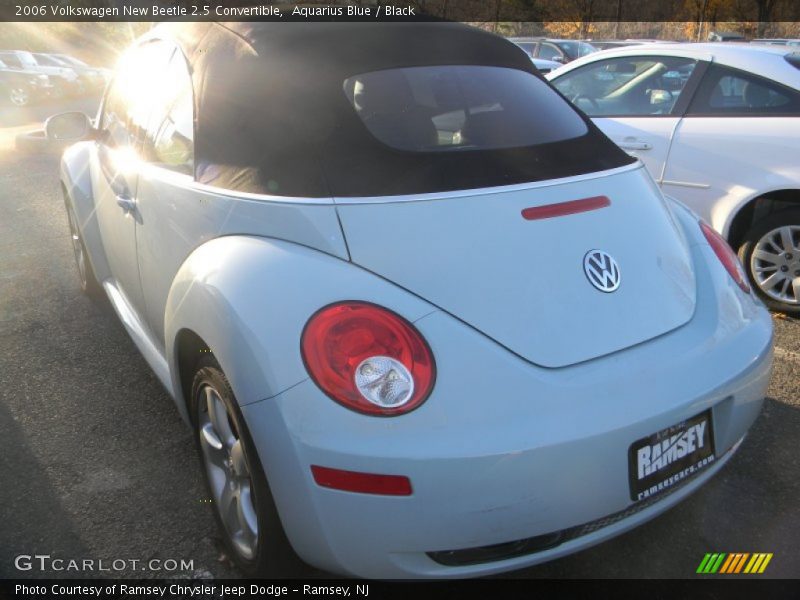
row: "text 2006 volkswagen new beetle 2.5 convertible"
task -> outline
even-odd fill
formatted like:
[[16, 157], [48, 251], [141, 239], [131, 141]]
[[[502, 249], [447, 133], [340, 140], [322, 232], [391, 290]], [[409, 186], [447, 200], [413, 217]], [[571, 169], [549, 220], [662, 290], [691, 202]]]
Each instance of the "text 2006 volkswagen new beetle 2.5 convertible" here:
[[86, 292], [103, 292], [194, 431], [216, 517], [231, 555], [246, 574], [286, 574], [297, 557], [327, 571], [376, 578], [439, 578], [485, 575], [551, 560], [618, 535], [663, 512], [702, 486], [731, 458], [759, 413], [771, 369], [772, 328], [769, 314], [752, 294], [735, 256], [720, 236], [680, 204], [663, 196], [640, 162], [622, 152], [548, 84], [516, 46], [496, 36], [454, 23], [161, 24], [123, 56], [94, 123], [76, 112], [50, 118], [46, 128], [51, 139], [80, 139], [63, 154], [61, 176], [80, 279]]

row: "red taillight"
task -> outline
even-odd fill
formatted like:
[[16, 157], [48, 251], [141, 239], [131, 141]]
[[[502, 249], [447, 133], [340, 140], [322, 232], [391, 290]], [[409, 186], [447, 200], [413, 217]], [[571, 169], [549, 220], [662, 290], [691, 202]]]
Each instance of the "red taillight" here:
[[745, 293], [750, 293], [750, 287], [741, 264], [737, 256], [725, 240], [719, 233], [706, 223], [701, 221], [700, 227], [707, 241], [727, 271], [734, 280]]
[[352, 492], [400, 496], [408, 496], [412, 494], [411, 482], [406, 476], [374, 474], [342, 470], [312, 465], [311, 469], [315, 482], [322, 487]]
[[313, 315], [307, 323], [301, 339], [301, 351], [307, 370], [315, 382], [329, 397], [349, 408], [366, 414], [388, 416], [407, 413], [423, 403], [432, 389], [435, 377], [435, 366], [432, 354], [426, 342], [415, 328], [403, 318], [384, 308], [364, 302], [348, 301], [327, 306]]
[[523, 209], [521, 215], [527, 220], [535, 220], [544, 219], [575, 214], [583, 212], [591, 211], [610, 206], [611, 202], [607, 196], [597, 196], [594, 197]]

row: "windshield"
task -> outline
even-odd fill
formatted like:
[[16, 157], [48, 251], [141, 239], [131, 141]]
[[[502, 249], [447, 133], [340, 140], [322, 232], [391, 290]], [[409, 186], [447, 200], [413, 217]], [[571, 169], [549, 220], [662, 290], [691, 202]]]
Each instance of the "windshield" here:
[[484, 150], [535, 146], [580, 137], [587, 133], [587, 126], [581, 117], [543, 81], [531, 73], [516, 69], [490, 66], [425, 66], [377, 71], [348, 78], [344, 83], [345, 94], [367, 129], [381, 142], [395, 149], [414, 152]]

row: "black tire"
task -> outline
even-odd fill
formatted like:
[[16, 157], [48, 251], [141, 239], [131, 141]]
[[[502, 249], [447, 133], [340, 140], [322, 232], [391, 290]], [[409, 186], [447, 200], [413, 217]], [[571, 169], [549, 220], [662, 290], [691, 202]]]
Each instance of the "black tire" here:
[[[793, 315], [800, 315], [800, 304], [782, 301], [770, 296], [761, 288], [753, 271], [753, 252], [762, 238], [770, 232], [787, 225], [800, 227], [800, 208], [789, 208], [771, 214], [757, 222], [747, 231], [738, 249], [738, 255], [749, 278], [752, 288], [770, 310], [781, 312]], [[787, 262], [787, 273], [800, 273], [800, 246], [799, 251], [791, 252], [792, 259]]]
[[[78, 220], [75, 212], [67, 198], [65, 198], [65, 205], [70, 237], [81, 289], [84, 294], [94, 299], [98, 299], [105, 298], [104, 290], [97, 279], [92, 265], [90, 256], [86, 249], [83, 239], [82, 233], [78, 225]], [[83, 257], [83, 269], [81, 266], [81, 259], [78, 252], [81, 252]]]
[[[292, 548], [281, 524], [265, 472], [230, 385], [220, 366], [212, 354], [203, 352], [198, 360], [191, 390], [191, 413], [196, 448], [201, 464], [208, 497], [212, 499], [213, 513], [228, 556], [232, 561], [246, 576], [274, 578], [299, 576], [304, 571], [304, 565]], [[209, 385], [215, 390], [227, 409], [230, 424], [241, 442], [249, 469], [251, 485], [258, 525], [258, 535], [255, 555], [249, 559], [242, 556], [234, 544], [223, 521], [212, 488], [202, 446], [201, 414], [205, 409], [204, 388]]]

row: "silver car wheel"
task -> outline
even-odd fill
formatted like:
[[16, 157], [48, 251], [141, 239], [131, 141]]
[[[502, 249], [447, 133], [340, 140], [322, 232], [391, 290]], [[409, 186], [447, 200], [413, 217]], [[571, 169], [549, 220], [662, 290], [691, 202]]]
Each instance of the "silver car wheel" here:
[[79, 274], [81, 285], [85, 290], [87, 286], [86, 263], [86, 258], [83, 250], [83, 246], [75, 219], [71, 210], [68, 210], [68, 217], [71, 241], [74, 255]]
[[16, 106], [24, 106], [28, 104], [29, 100], [29, 95], [25, 89], [21, 88], [12, 88], [9, 97], [11, 102]]
[[232, 420], [218, 391], [206, 383], [198, 392], [197, 402], [200, 409], [200, 440], [205, 466], [216, 507], [233, 546], [245, 559], [250, 560], [256, 555], [258, 538], [258, 521], [253, 497], [250, 470], [243, 448], [243, 443], [238, 434], [231, 425]]
[[774, 300], [789, 304], [796, 305], [800, 304], [800, 226], [785, 225], [770, 231], [759, 239], [752, 253], [750, 266], [755, 282], [763, 293]]

